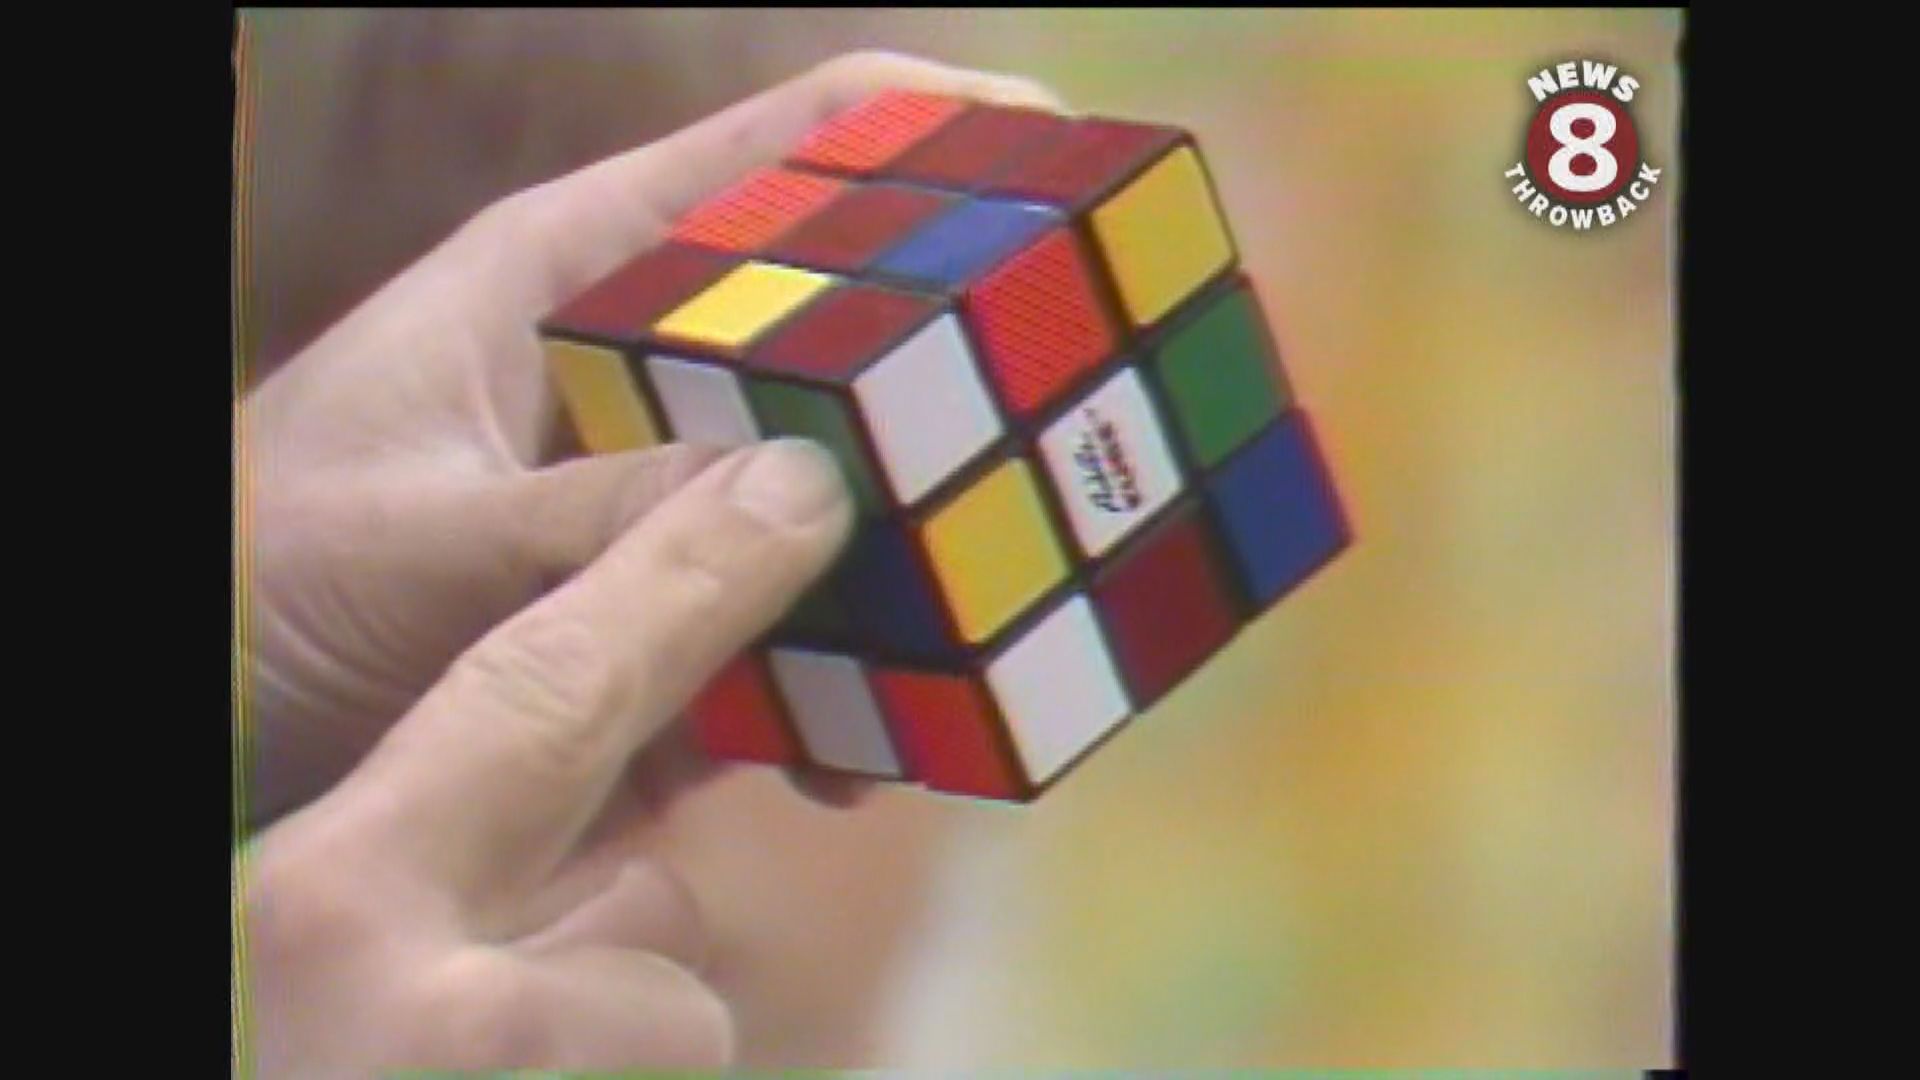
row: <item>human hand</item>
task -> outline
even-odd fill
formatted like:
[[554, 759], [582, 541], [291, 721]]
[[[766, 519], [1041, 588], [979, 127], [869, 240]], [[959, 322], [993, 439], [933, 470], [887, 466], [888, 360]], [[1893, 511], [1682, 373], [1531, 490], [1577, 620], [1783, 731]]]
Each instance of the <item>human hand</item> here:
[[[673, 871], [653, 859], [635, 858], [621, 837], [589, 837], [636, 755], [668, 727], [681, 707], [730, 657], [773, 623], [831, 560], [851, 525], [851, 503], [832, 459], [809, 443], [782, 440], [736, 451], [657, 504], [565, 584], [486, 634], [460, 658], [336, 788], [264, 832], [241, 859], [254, 1060], [262, 1076], [361, 1076], [399, 1069], [523, 1069], [721, 1068], [732, 1060], [733, 1026], [726, 1006], [696, 973], [703, 950], [699, 914]], [[635, 597], [646, 597], [645, 618], [635, 618]]]
[[[780, 156], [816, 123], [884, 87], [918, 89], [1057, 109], [1057, 99], [1028, 80], [975, 73], [884, 53], [847, 55], [667, 138], [499, 202], [367, 301], [241, 404], [243, 532], [247, 546], [245, 662], [250, 688], [253, 787], [247, 803], [256, 820], [268, 821], [320, 794], [344, 774], [465, 648], [613, 538], [625, 522], [671, 495], [718, 455], [711, 449], [676, 447], [551, 464], [560, 418], [531, 326], [546, 311], [661, 237], [671, 220], [728, 182]], [[628, 592], [629, 618], [651, 618], [651, 598]]]

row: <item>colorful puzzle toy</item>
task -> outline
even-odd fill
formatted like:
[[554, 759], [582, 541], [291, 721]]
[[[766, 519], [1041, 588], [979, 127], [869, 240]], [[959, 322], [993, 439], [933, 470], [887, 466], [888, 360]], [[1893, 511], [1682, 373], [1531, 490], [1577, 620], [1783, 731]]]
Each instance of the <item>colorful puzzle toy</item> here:
[[1295, 401], [1193, 138], [1176, 128], [986, 105], [919, 93], [883, 92], [812, 131], [783, 164], [758, 171], [685, 215], [667, 237], [550, 315], [539, 328], [555, 383], [588, 452], [619, 452], [670, 439], [719, 445], [802, 435], [836, 453], [861, 517], [841, 562], [764, 642], [723, 671], [689, 711], [701, 743], [718, 758], [843, 771], [982, 798], [1030, 801], [1348, 545], [1350, 531], [1308, 418]]

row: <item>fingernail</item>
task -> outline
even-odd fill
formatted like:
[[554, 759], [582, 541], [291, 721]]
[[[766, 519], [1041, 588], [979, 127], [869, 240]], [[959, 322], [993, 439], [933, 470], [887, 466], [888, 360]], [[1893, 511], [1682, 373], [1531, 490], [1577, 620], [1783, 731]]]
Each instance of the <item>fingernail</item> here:
[[807, 524], [829, 513], [849, 498], [837, 464], [829, 453], [812, 442], [798, 439], [779, 439], [759, 446], [734, 478], [729, 493], [733, 502], [751, 515], [772, 525], [791, 526]]

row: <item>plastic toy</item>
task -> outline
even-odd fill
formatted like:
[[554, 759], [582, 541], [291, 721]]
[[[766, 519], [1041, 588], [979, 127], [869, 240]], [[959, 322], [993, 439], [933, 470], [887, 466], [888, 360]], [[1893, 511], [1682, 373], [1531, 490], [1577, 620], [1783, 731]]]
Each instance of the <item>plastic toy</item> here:
[[814, 130], [781, 165], [760, 170], [685, 215], [666, 238], [551, 314], [539, 327], [555, 382], [588, 452], [616, 452], [670, 440], [734, 445], [786, 434], [814, 439], [836, 453], [860, 509], [860, 523], [839, 565], [765, 640], [719, 675], [689, 711], [701, 743], [715, 757], [856, 773], [974, 797], [1028, 802], [1216, 654], [1243, 628], [1344, 550], [1352, 536], [1308, 417], [1294, 398], [1194, 139], [1177, 128], [992, 106], [924, 94], [888, 91]]

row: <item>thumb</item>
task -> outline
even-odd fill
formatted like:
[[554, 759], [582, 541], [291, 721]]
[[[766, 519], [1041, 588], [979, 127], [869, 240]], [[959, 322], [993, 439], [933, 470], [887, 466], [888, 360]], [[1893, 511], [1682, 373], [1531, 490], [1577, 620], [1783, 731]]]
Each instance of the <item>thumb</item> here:
[[726, 661], [763, 634], [831, 562], [851, 526], [851, 504], [833, 458], [811, 443], [783, 439], [733, 453], [661, 502], [582, 572], [478, 641], [392, 731], [337, 794], [360, 803], [378, 829], [367, 833], [406, 873], [423, 875], [470, 914], [504, 893], [543, 879], [573, 845], [606, 800], [633, 754], [670, 722]]
[[518, 471], [480, 493], [471, 505], [473, 513], [484, 520], [475, 523], [478, 534], [503, 539], [515, 564], [545, 577], [563, 576], [589, 564], [612, 545], [637, 520], [724, 455], [721, 449], [685, 444], [670, 444], [648, 449], [577, 458], [540, 469]]

